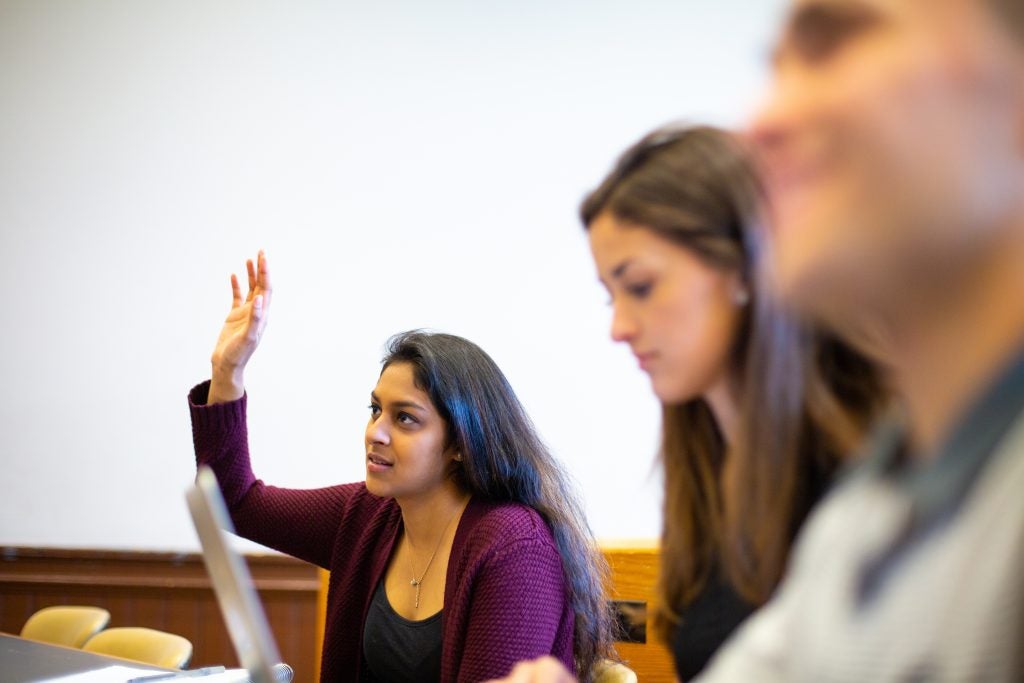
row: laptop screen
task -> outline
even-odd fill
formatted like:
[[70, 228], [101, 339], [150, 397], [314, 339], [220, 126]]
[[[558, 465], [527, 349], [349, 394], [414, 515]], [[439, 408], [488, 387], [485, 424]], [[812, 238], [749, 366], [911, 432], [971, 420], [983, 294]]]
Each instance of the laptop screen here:
[[242, 667], [248, 670], [253, 683], [275, 683], [274, 665], [280, 661], [280, 656], [247, 567], [242, 557], [229, 546], [225, 531], [235, 533], [214, 473], [207, 466], [201, 466], [198, 472], [195, 485], [187, 491], [186, 496], [190, 512], [202, 546], [204, 561], [212, 581], [222, 614]]

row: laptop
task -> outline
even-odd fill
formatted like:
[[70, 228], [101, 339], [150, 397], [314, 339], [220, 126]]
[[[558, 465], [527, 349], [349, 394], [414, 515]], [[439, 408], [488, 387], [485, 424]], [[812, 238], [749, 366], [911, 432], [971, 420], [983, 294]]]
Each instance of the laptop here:
[[234, 528], [214, 473], [208, 466], [200, 466], [194, 486], [186, 492], [187, 503], [203, 550], [204, 561], [212, 582], [222, 614], [241, 665], [246, 670], [252, 683], [286, 683], [291, 680], [291, 668], [281, 663], [280, 655], [248, 570], [243, 558], [229, 546], [225, 531], [234, 533]]

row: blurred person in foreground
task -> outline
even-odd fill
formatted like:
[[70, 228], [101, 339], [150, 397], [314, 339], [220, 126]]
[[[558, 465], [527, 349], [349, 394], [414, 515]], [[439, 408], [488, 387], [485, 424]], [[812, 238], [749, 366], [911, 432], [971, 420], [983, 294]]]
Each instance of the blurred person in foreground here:
[[[801, 311], [820, 320], [839, 323], [867, 312], [886, 321], [895, 386], [904, 398], [904, 410], [881, 424], [861, 466], [821, 503], [806, 523], [779, 591], [718, 654], [700, 680], [761, 681], [1023, 680], [1024, 676], [1024, 319], [1024, 9], [1019, 0], [798, 0], [793, 6], [775, 54], [775, 83], [750, 132], [765, 161], [773, 212], [772, 263], [778, 294]], [[550, 659], [519, 665], [507, 681], [554, 681], [569, 678]]]

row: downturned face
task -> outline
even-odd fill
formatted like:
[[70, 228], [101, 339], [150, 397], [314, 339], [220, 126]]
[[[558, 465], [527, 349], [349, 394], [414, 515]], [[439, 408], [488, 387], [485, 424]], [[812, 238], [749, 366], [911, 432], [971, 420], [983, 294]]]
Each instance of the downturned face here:
[[608, 212], [601, 212], [589, 226], [589, 242], [599, 277], [610, 294], [613, 313], [611, 336], [616, 341], [629, 344], [642, 369], [649, 375], [654, 392], [663, 403], [679, 403], [700, 397], [728, 377], [730, 356], [741, 320], [743, 288], [736, 273], [707, 265], [689, 250], [662, 237], [649, 228], [623, 223]]
[[406, 363], [394, 363], [384, 370], [371, 394], [370, 415], [365, 434], [366, 457], [366, 486], [376, 496], [402, 499], [428, 496], [447, 484], [450, 465], [456, 454], [446, 449], [446, 424], [433, 405], [428, 395], [415, 385], [412, 365]]
[[985, 2], [977, 0], [797, 0], [776, 52], [774, 81], [768, 100], [751, 128], [752, 137], [764, 161], [773, 215], [773, 271], [782, 296], [806, 311], [821, 314], [831, 307], [885, 306], [926, 287], [942, 287], [952, 266], [970, 259], [1019, 207], [1024, 102], [1019, 47], [1000, 27]]

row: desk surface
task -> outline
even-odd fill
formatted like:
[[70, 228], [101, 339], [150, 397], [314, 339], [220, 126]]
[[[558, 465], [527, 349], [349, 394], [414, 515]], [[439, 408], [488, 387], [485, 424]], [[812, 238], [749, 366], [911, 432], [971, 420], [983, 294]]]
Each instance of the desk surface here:
[[84, 673], [118, 665], [142, 669], [150, 669], [156, 672], [169, 670], [117, 658], [95, 654], [77, 649], [24, 639], [19, 637], [0, 633], [0, 672], [3, 683], [27, 683], [79, 673]]

